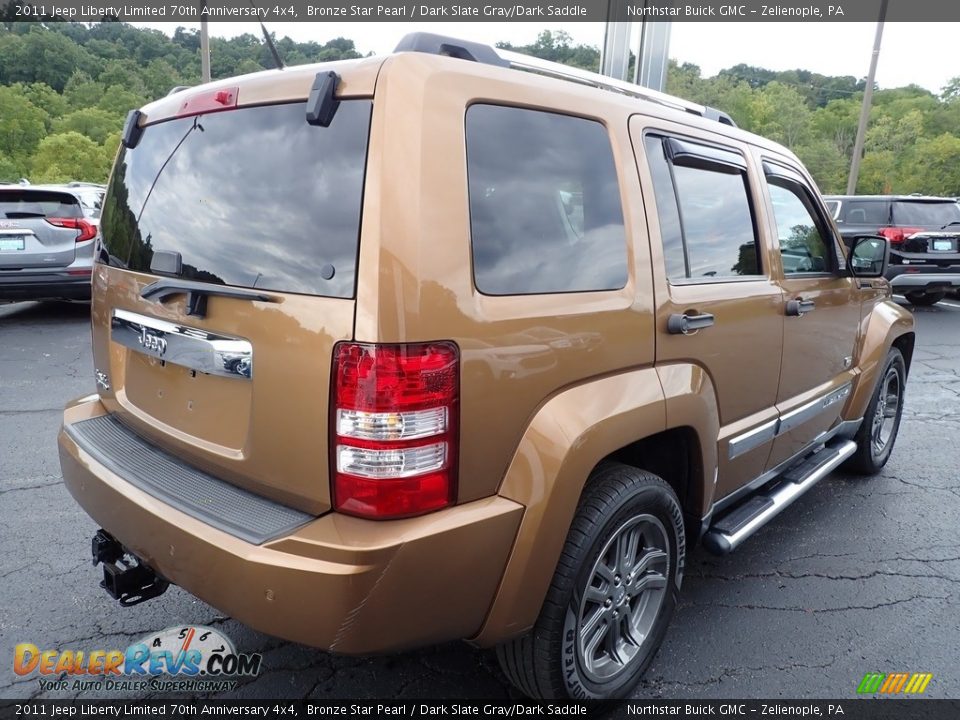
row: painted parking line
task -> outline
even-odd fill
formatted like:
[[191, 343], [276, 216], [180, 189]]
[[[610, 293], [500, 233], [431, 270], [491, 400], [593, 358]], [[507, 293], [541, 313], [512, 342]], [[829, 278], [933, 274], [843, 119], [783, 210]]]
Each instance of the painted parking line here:
[[[944, 306], [956, 309], [960, 309], [960, 303], [942, 300], [932, 307], [939, 307]], [[900, 301], [900, 304], [909, 306], [910, 304], [904, 296], [895, 293], [893, 296], [894, 300]]]

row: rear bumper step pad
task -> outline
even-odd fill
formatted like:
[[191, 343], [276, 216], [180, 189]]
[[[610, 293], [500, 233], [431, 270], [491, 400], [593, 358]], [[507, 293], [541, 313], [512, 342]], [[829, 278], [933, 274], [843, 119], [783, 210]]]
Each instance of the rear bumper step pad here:
[[293, 509], [230, 484], [190, 466], [140, 437], [111, 415], [105, 415], [66, 425], [65, 432], [82, 450], [130, 484], [184, 513], [245, 541], [259, 545], [275, 538], [290, 534], [296, 528], [314, 519], [312, 515]]

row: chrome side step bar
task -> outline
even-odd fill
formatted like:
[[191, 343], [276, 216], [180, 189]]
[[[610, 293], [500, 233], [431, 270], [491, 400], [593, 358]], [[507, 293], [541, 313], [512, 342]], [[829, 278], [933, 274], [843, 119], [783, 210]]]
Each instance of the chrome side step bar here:
[[857, 444], [850, 440], [841, 440], [827, 445], [780, 475], [767, 490], [762, 490], [714, 521], [703, 538], [703, 544], [710, 552], [720, 555], [730, 553], [799, 497], [857, 451]]

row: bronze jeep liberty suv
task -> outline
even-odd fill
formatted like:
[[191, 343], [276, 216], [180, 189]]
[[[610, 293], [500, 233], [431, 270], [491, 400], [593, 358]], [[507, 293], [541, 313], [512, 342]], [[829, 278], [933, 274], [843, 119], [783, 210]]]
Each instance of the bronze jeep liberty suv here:
[[415, 33], [389, 56], [264, 72], [176, 92], [130, 114], [105, 201], [93, 283], [92, 330], [97, 392], [67, 407], [58, 444], [66, 486], [102, 529], [92, 543], [108, 591], [126, 605], [146, 600], [174, 583], [242, 622], [276, 636], [343, 654], [392, 652], [455, 639], [497, 648], [505, 673], [525, 694], [546, 698], [627, 697], [656, 653], [678, 600], [687, 544], [701, 540], [713, 552], [729, 553], [837, 466], [872, 475], [886, 463], [896, 438], [914, 341], [912, 316], [889, 300], [886, 240], [864, 235], [846, 253], [815, 185], [796, 157], [783, 147], [738, 129], [719, 111], [589, 73], [450, 38]]

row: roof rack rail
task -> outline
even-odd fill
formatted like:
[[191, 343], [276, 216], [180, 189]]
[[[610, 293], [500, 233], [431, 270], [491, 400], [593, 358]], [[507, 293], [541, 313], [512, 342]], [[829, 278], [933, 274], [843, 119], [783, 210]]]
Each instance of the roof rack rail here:
[[404, 35], [393, 52], [402, 52], [407, 51], [448, 56], [460, 59], [507, 67], [508, 63], [498, 55], [496, 50], [492, 46], [474, 42], [456, 39], [432, 33], [422, 32], [417, 32]]
[[639, 85], [593, 72], [515, 52], [494, 48], [488, 45], [427, 33], [412, 33], [405, 36], [395, 48], [395, 52], [411, 51], [449, 56], [467, 60], [517, 69], [553, 78], [570, 81], [656, 103], [693, 114], [734, 127], [735, 123], [729, 114], [714, 108], [689, 101]]
[[664, 105], [736, 127], [735, 123], [728, 114], [714, 108], [689, 101], [639, 85], [593, 72], [506, 50], [498, 50], [499, 56], [508, 61], [513, 68], [588, 85]]

